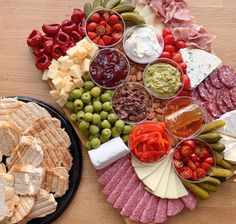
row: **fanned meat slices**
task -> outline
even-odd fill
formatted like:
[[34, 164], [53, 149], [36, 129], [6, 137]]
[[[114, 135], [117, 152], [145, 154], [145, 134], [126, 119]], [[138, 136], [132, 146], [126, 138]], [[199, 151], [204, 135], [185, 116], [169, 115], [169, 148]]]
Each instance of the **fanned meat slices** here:
[[209, 99], [210, 97], [211, 99], [211, 94], [207, 89], [203, 81], [197, 88], [198, 88], [199, 94], [203, 100], [208, 101]]
[[211, 94], [211, 98], [215, 97], [216, 96], [218, 91], [212, 84], [209, 78], [207, 78], [204, 80], [204, 84], [207, 89]]
[[184, 203], [180, 200], [182, 199], [169, 199], [167, 205], [167, 216], [174, 216], [180, 213], [184, 208]]
[[234, 106], [236, 106], [236, 87], [235, 87], [233, 88], [229, 91], [229, 93], [230, 97], [232, 102], [233, 102]]
[[228, 90], [226, 89], [225, 88], [223, 100], [225, 104], [228, 109], [228, 111], [234, 110], [235, 108], [235, 107], [232, 101], [231, 100], [230, 94]]
[[227, 108], [223, 99], [224, 97], [224, 91], [220, 90], [219, 89], [216, 97], [216, 101], [217, 105], [222, 113], [223, 114], [227, 112], [228, 108]]
[[206, 108], [211, 115], [215, 118], [219, 118], [221, 116], [221, 112], [217, 105], [215, 101], [209, 101], [208, 103], [207, 101]]
[[167, 221], [167, 208], [168, 200], [166, 199], [160, 199], [158, 205], [155, 217], [155, 222], [158, 223], [165, 223], [163, 222]]
[[218, 71], [218, 77], [220, 81], [224, 86], [228, 88], [232, 88], [236, 86], [236, 74], [232, 68], [228, 66], [224, 65], [220, 67]]
[[189, 190], [188, 192], [189, 194], [181, 198], [181, 199], [183, 202], [186, 208], [187, 208], [191, 211], [196, 208], [197, 202], [196, 198]]
[[223, 85], [219, 79], [218, 74], [218, 69], [214, 70], [209, 76], [210, 80], [212, 84], [215, 88], [219, 89], [223, 87]]

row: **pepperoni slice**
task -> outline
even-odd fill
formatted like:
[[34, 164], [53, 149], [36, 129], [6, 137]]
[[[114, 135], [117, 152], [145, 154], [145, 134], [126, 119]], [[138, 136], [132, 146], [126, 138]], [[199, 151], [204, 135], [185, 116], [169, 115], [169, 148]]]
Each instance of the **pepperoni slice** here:
[[204, 81], [205, 86], [209, 92], [210, 92], [212, 97], [216, 97], [217, 93], [217, 89], [214, 87], [209, 78], [206, 78]]
[[216, 101], [217, 105], [222, 113], [223, 115], [226, 111], [227, 112], [228, 109], [224, 102], [223, 97], [224, 99], [224, 92], [221, 90], [219, 90], [216, 97]]
[[228, 88], [232, 88], [236, 86], [236, 74], [232, 68], [228, 66], [224, 65], [220, 67], [218, 71], [218, 77], [220, 81], [224, 86]]
[[211, 115], [215, 118], [219, 118], [222, 114], [215, 101], [210, 101], [206, 104], [206, 108]]
[[219, 89], [223, 87], [223, 85], [220, 81], [218, 75], [218, 69], [214, 70], [209, 76], [210, 80], [212, 84], [215, 88]]
[[201, 101], [205, 102], [206, 101], [202, 99], [199, 93], [199, 91], [197, 87], [195, 90], [194, 88], [194, 90], [190, 92], [190, 97], [194, 98], [197, 102], [198, 101], [203, 102]]
[[225, 88], [222, 90], [224, 93], [224, 95], [223, 100], [225, 104], [229, 111], [236, 109], [235, 108], [234, 104], [231, 99], [230, 96], [229, 90]]
[[202, 82], [198, 87], [199, 94], [203, 100], [208, 101], [209, 99], [210, 97], [211, 99], [211, 94], [207, 89], [205, 86], [204, 82]]

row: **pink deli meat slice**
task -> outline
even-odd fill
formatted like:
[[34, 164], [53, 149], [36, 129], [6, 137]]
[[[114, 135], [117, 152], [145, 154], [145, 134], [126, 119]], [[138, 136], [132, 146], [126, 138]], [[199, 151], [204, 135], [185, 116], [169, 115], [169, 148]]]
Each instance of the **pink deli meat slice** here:
[[135, 173], [134, 174], [127, 185], [123, 190], [119, 197], [118, 198], [114, 205], [114, 207], [118, 209], [122, 209], [126, 203], [132, 195], [137, 188], [140, 182], [140, 181]]
[[218, 74], [218, 69], [215, 69], [209, 76], [210, 80], [212, 84], [215, 88], [219, 89], [223, 87], [223, 85], [219, 79]]
[[106, 185], [109, 181], [121, 167], [126, 160], [130, 158], [128, 156], [124, 156], [126, 157], [123, 157], [114, 163], [113, 163], [111, 167], [102, 174], [98, 180], [99, 183], [103, 185]]
[[230, 97], [232, 102], [233, 102], [234, 106], [236, 106], [236, 87], [235, 87], [233, 88], [229, 91], [229, 93]]
[[187, 208], [191, 211], [195, 209], [197, 204], [197, 200], [195, 196], [189, 191], [188, 194], [189, 192], [189, 194], [181, 198], [181, 199], [183, 202], [186, 208]]
[[123, 190], [127, 185], [130, 179], [133, 175], [134, 174], [134, 170], [133, 167], [130, 167], [125, 174], [121, 180], [115, 188], [115, 189], [109, 196], [107, 200], [109, 203], [114, 204], [122, 192]]
[[184, 208], [185, 207], [183, 201], [182, 203], [181, 199], [168, 199], [167, 208], [167, 216], [174, 216], [181, 212]]
[[140, 222], [145, 223], [153, 222], [155, 217], [156, 213], [160, 198], [156, 197], [157, 196], [152, 195], [149, 200], [147, 205], [142, 214], [140, 220]]
[[155, 220], [153, 220], [157, 223], [165, 223], [163, 222], [167, 221], [167, 209], [168, 199], [160, 199], [160, 201], [159, 201], [155, 217]]
[[110, 180], [104, 188], [103, 191], [104, 194], [108, 196], [109, 195], [111, 194], [121, 180], [122, 178], [125, 174], [129, 168], [130, 166], [131, 168], [131, 162], [130, 160], [126, 160], [124, 164], [122, 166]]
[[146, 190], [142, 198], [134, 210], [129, 218], [134, 221], [140, 221], [142, 214], [147, 205], [149, 200], [150, 200], [151, 196], [152, 195], [148, 192]]
[[121, 211], [121, 215], [129, 217], [135, 209], [138, 204], [142, 198], [145, 192], [143, 183], [141, 182], [140, 182], [137, 188], [133, 194], [129, 199]]
[[224, 65], [220, 67], [218, 71], [218, 77], [221, 82], [224, 86], [228, 88], [232, 88], [236, 86], [236, 74], [232, 68], [228, 66]]

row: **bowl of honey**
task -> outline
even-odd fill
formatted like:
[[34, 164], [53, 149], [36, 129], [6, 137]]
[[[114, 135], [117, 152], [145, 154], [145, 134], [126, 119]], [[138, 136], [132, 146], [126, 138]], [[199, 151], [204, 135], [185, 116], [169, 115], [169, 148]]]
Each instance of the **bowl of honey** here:
[[171, 134], [178, 138], [182, 139], [197, 136], [200, 132], [203, 126], [204, 122], [204, 112], [202, 107], [193, 99], [189, 97], [176, 97], [167, 103], [163, 111], [163, 119], [166, 125], [167, 131]]

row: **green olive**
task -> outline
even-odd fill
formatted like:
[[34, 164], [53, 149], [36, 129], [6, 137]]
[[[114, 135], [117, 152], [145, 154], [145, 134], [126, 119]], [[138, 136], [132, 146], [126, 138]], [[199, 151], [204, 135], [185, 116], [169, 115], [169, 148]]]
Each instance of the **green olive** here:
[[112, 114], [109, 114], [107, 118], [109, 122], [114, 123], [117, 121], [117, 117], [114, 113], [110, 113]]
[[85, 91], [89, 91], [90, 90], [94, 87], [94, 83], [91, 81], [85, 81], [84, 83], [84, 87]]
[[77, 120], [80, 121], [82, 121], [84, 117], [85, 114], [83, 110], [81, 110], [77, 112], [76, 117], [77, 115]]
[[128, 143], [129, 137], [129, 135], [124, 135], [123, 134], [122, 139], [124, 142], [124, 143]]
[[93, 106], [91, 105], [86, 105], [84, 109], [84, 112], [87, 113], [93, 113], [94, 111]]
[[95, 134], [99, 133], [99, 129], [96, 125], [92, 124], [89, 126], [89, 130], [91, 134], [91, 135], [95, 135]]
[[101, 123], [101, 127], [105, 129], [105, 128], [109, 128], [110, 130], [111, 126], [111, 125], [109, 121], [107, 120], [103, 120]]
[[72, 122], [76, 122], [77, 121], [77, 117], [75, 113], [73, 113], [72, 115], [71, 113], [70, 119]]
[[87, 81], [91, 81], [90, 75], [88, 73], [84, 73], [86, 74], [82, 76], [84, 77], [82, 77], [85, 82]]
[[80, 99], [83, 93], [84, 92], [80, 89], [75, 89], [70, 93], [70, 97], [75, 100], [76, 99]]
[[107, 93], [103, 93], [101, 96], [101, 102], [104, 102], [102, 103], [106, 102], [110, 102], [111, 98], [111, 95]]
[[100, 136], [101, 143], [103, 143], [107, 142], [110, 138], [111, 137], [107, 137], [103, 135]]
[[65, 106], [67, 106], [65, 107], [72, 111], [74, 110], [74, 103], [72, 102], [67, 102]]
[[112, 133], [111, 134], [111, 130], [108, 128], [106, 128], [102, 130], [101, 135], [105, 137], [110, 138]]
[[79, 129], [82, 131], [84, 131], [88, 130], [89, 126], [89, 123], [85, 121], [81, 121], [80, 123], [79, 121]]
[[103, 103], [102, 107], [104, 111], [110, 112], [112, 109], [112, 107], [110, 102], [107, 102]]
[[102, 110], [102, 106], [103, 107], [101, 102], [100, 101], [97, 101], [93, 102], [93, 107], [94, 111], [99, 112]]
[[93, 114], [88, 112], [89, 113], [85, 113], [84, 118], [84, 120], [88, 122], [92, 122], [93, 118]]
[[93, 138], [90, 142], [92, 148], [94, 148], [94, 149], [99, 147], [101, 144], [101, 143], [100, 139], [96, 138]]
[[93, 124], [98, 125], [101, 121], [101, 116], [100, 115], [95, 113], [94, 115], [93, 113], [93, 118], [92, 122]]
[[108, 116], [108, 112], [104, 111], [102, 111], [100, 112], [101, 120], [105, 120]]
[[123, 121], [122, 120], [118, 120], [117, 122], [116, 120], [115, 127], [116, 129], [120, 131], [122, 131], [125, 125]]
[[102, 91], [100, 87], [97, 86], [92, 88], [90, 93], [91, 95], [91, 96], [95, 97], [95, 98], [100, 96], [101, 92]]
[[83, 100], [77, 99], [74, 101], [74, 108], [80, 110], [83, 108], [84, 105], [82, 101]]
[[112, 137], [119, 137], [121, 134], [121, 132], [117, 129], [114, 127], [112, 129]]
[[129, 125], [124, 125], [122, 132], [122, 133], [126, 135], [130, 134], [130, 133], [132, 129], [133, 128]]

